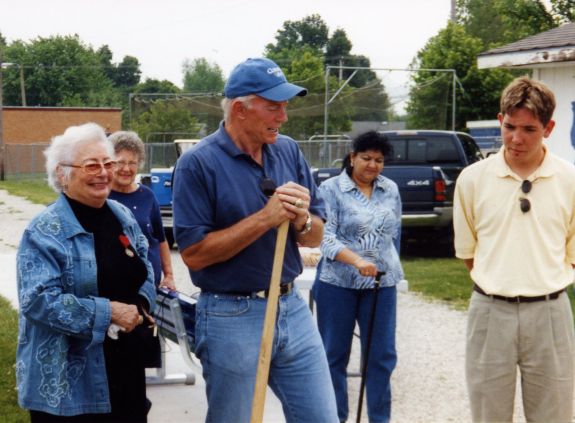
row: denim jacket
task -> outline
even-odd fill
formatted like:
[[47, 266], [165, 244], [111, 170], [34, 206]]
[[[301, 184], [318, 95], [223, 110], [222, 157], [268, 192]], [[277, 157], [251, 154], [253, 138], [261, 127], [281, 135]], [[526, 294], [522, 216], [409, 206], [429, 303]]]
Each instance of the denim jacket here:
[[[68, 415], [111, 412], [103, 348], [107, 329], [111, 322], [111, 309], [109, 300], [98, 296], [96, 260], [92, 234], [85, 231], [76, 218], [67, 200], [61, 195], [55, 203], [49, 206], [31, 221], [24, 233], [18, 250], [17, 261], [17, 279], [19, 298], [19, 332], [16, 362], [16, 373], [19, 403], [22, 408], [42, 411], [57, 415]], [[151, 264], [146, 260], [148, 244], [131, 212], [119, 203], [109, 200], [108, 204], [118, 219], [131, 243], [148, 268], [148, 277], [138, 293], [147, 300], [152, 310], [155, 305], [155, 289]]]

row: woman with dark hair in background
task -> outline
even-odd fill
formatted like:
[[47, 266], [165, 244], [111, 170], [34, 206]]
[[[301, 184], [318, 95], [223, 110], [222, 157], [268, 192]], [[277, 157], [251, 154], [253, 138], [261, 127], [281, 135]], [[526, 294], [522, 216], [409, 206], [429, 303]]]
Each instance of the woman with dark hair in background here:
[[[357, 321], [359, 325], [363, 357], [365, 352], [369, 322], [374, 317], [372, 341], [367, 366], [366, 388], [369, 422], [389, 422], [391, 413], [391, 394], [390, 377], [397, 361], [395, 345], [396, 311], [396, 285], [404, 278], [399, 256], [399, 249], [401, 226], [401, 202], [397, 186], [394, 182], [380, 174], [384, 165], [384, 157], [392, 150], [386, 137], [372, 130], [359, 136], [353, 141], [353, 151], [345, 157], [341, 174], [322, 183], [319, 190], [327, 206], [327, 220], [321, 248], [322, 258], [312, 292], [317, 305], [317, 321], [326, 351], [337, 401], [339, 420], [344, 421], [348, 418], [347, 369], [351, 351], [353, 332]], [[374, 283], [377, 272], [385, 272], [381, 278], [381, 289], [374, 291]], [[376, 316], [371, 315], [374, 299], [378, 302]]]

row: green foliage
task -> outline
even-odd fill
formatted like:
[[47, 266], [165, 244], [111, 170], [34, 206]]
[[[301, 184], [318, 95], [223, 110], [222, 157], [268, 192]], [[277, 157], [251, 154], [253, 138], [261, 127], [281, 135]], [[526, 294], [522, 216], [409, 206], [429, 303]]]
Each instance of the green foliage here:
[[167, 80], [160, 80], [156, 79], [146, 78], [144, 82], [137, 85], [133, 88], [133, 93], [170, 93], [175, 94], [181, 92], [180, 88], [171, 82]]
[[559, 23], [564, 23], [568, 22], [575, 21], [575, 0], [551, 0], [552, 10], [553, 15], [555, 20]]
[[[352, 44], [343, 29], [337, 29], [329, 38], [329, 29], [319, 15], [311, 15], [299, 21], [286, 21], [275, 37], [276, 43], [267, 45], [265, 55], [280, 65], [289, 80], [306, 87], [309, 93], [306, 97], [293, 99], [290, 103], [289, 121], [282, 127], [282, 131], [298, 139], [306, 139], [313, 135], [323, 134], [324, 130], [325, 85], [326, 81], [325, 65], [340, 66], [370, 67], [369, 58], [351, 54]], [[352, 120], [371, 120], [382, 121], [388, 119], [389, 100], [382, 83], [372, 71], [364, 69], [356, 72], [329, 106], [327, 133], [334, 134], [350, 131]], [[330, 70], [329, 81], [329, 93], [330, 97], [339, 90], [354, 71], [354, 69]]]
[[184, 92], [193, 93], [203, 92], [210, 93], [223, 92], [225, 82], [222, 70], [219, 65], [208, 62], [208, 60], [202, 57], [203, 58], [197, 58], [192, 61], [186, 60], [183, 65], [184, 81]]
[[461, 260], [452, 258], [412, 258], [402, 258], [402, 265], [404, 270], [405, 276], [409, 283], [409, 290], [423, 294], [425, 297], [450, 303], [454, 307], [460, 309], [466, 309], [472, 292], [472, 282], [465, 266]]
[[[542, 1], [532, 0], [457, 0], [457, 25], [451, 22], [427, 43], [419, 52], [411, 67], [415, 69], [429, 68], [438, 69], [455, 69], [459, 80], [456, 95], [456, 129], [463, 130], [468, 120], [494, 119], [499, 110], [499, 97], [502, 90], [516, 75], [527, 73], [521, 70], [490, 69], [478, 70], [476, 63], [478, 54], [485, 51], [550, 29], [556, 25], [556, 21], [546, 9]], [[453, 87], [447, 76], [434, 73], [421, 72], [412, 74], [413, 86], [410, 93], [410, 100], [406, 109], [408, 113], [408, 127], [422, 129], [451, 129], [452, 99]]]
[[[5, 61], [16, 63], [24, 67], [27, 102], [28, 106], [62, 106], [77, 105], [79, 101], [85, 106], [117, 106], [118, 97], [114, 95], [113, 85], [103, 72], [101, 64], [101, 57], [90, 47], [82, 43], [77, 35], [73, 36], [56, 36], [45, 38], [40, 37], [28, 43], [17, 41], [8, 46], [5, 51]], [[20, 104], [20, 85], [18, 69], [14, 66], [6, 71], [5, 90], [6, 104]]]
[[[284, 51], [295, 50], [304, 47], [312, 50], [313, 54], [318, 55], [322, 54], [328, 41], [328, 35], [329, 29], [319, 14], [313, 14], [298, 21], [285, 21], [282, 28], [277, 31], [275, 44], [268, 44], [266, 47], [266, 56], [271, 57]], [[277, 63], [282, 65], [285, 63]]]
[[0, 377], [0, 411], [1, 421], [16, 423], [18, 422], [25, 423], [29, 422], [29, 414], [18, 406], [17, 399], [15, 372], [15, 359], [17, 342], [18, 324], [18, 317], [16, 312], [5, 298], [0, 297], [0, 373], [3, 377]]
[[151, 105], [148, 111], [144, 112], [139, 115], [131, 122], [131, 129], [138, 133], [142, 140], [149, 142], [161, 141], [170, 142], [178, 138], [183, 138], [182, 134], [196, 134], [201, 130], [200, 126], [190, 110], [183, 101], [176, 101], [158, 100]]
[[545, 31], [555, 26], [553, 18], [541, 1], [533, 0], [458, 0], [458, 22], [464, 26], [468, 34], [482, 40], [484, 49], [511, 43], [525, 37]]

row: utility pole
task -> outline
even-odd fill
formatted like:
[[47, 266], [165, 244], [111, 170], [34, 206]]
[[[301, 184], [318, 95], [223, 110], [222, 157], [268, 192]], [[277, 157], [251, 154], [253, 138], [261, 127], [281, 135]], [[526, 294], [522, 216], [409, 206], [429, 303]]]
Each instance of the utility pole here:
[[450, 18], [451, 22], [455, 23], [456, 21], [456, 0], [451, 0], [451, 5]]
[[5, 145], [4, 147], [3, 132], [3, 78], [2, 80], [3, 73], [2, 69], [3, 67], [1, 53], [0, 51], [0, 181], [5, 181], [4, 158], [4, 151]]
[[26, 107], [26, 96], [24, 80], [24, 66], [21, 64], [19, 64], [20, 76], [20, 81], [21, 97], [22, 107]]

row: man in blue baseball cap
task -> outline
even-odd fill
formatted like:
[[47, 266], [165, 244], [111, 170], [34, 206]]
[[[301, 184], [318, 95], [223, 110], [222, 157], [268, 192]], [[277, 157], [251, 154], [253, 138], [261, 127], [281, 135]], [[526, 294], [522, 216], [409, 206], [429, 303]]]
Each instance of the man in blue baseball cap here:
[[[175, 171], [173, 193], [174, 224], [176, 240], [183, 259], [190, 271], [192, 282], [202, 290], [197, 305], [196, 343], [195, 352], [202, 364], [208, 402], [207, 422], [250, 422], [260, 343], [274, 256], [277, 228], [283, 221], [289, 220], [290, 224], [282, 272], [278, 313], [270, 367], [269, 384], [281, 401], [287, 422], [334, 423], [338, 421], [335, 398], [327, 361], [320, 336], [310, 311], [293, 282], [302, 271], [302, 262], [297, 246], [318, 246], [322, 240], [326, 206], [318, 195], [310, 170], [297, 144], [290, 138], [279, 134], [282, 124], [287, 121], [287, 104], [292, 97], [306, 95], [306, 89], [288, 82], [279, 66], [268, 58], [247, 59], [234, 68], [226, 84], [222, 104], [224, 119], [217, 131], [204, 139], [179, 159]], [[269, 186], [278, 187], [270, 194]]]

